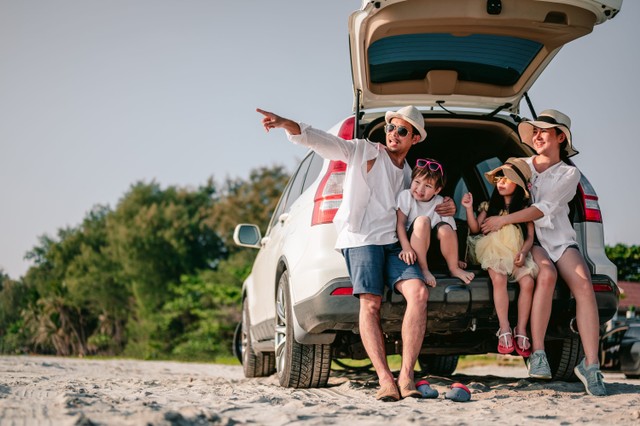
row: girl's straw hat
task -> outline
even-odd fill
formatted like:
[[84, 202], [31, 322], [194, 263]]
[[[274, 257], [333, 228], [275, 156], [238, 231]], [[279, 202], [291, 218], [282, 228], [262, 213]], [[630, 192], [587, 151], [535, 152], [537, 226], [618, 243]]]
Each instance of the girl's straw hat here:
[[521, 122], [518, 126], [518, 131], [522, 141], [533, 148], [533, 128], [539, 128], [546, 129], [556, 127], [560, 129], [566, 136], [566, 144], [564, 147], [568, 157], [578, 154], [578, 151], [573, 148], [570, 129], [571, 121], [568, 116], [557, 110], [550, 109], [541, 112], [538, 116], [536, 120]]
[[494, 179], [497, 173], [501, 172], [506, 178], [515, 183], [523, 189], [526, 199], [530, 197], [528, 189], [528, 183], [531, 177], [531, 169], [524, 159], [520, 158], [511, 157], [502, 165], [490, 171], [485, 173], [485, 177], [491, 184], [495, 185]]

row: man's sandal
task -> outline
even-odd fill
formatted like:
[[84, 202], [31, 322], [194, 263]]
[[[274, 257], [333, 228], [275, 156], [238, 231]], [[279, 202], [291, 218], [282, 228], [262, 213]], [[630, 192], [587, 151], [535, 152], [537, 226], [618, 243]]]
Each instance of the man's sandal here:
[[399, 383], [398, 385], [401, 397], [404, 398], [422, 398], [422, 393], [417, 390], [416, 386], [413, 381], [409, 381], [408, 383], [402, 384]]
[[[510, 328], [509, 330], [501, 334], [501, 329], [499, 329], [496, 334], [498, 338], [498, 344], [497, 349], [500, 354], [511, 354], [514, 350], [513, 338], [512, 341], [511, 346], [508, 346], [507, 336], [513, 336]], [[502, 343], [504, 338], [504, 344]]]
[[400, 395], [398, 391], [398, 387], [393, 382], [392, 384], [388, 384], [381, 387], [376, 394], [376, 399], [385, 402], [395, 402], [400, 400]]

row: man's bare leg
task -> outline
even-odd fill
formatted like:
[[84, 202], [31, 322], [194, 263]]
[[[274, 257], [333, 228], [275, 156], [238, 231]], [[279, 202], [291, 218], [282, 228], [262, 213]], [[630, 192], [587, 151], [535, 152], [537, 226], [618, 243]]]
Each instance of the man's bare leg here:
[[402, 364], [398, 380], [399, 386], [409, 383], [414, 383], [414, 368], [423, 343], [426, 329], [427, 312], [428, 290], [423, 281], [415, 279], [411, 279], [397, 283], [396, 288], [405, 298], [407, 305], [402, 324], [402, 339], [403, 343], [402, 352]]
[[395, 384], [394, 378], [389, 368], [387, 360], [383, 336], [380, 321], [380, 316], [381, 296], [370, 294], [360, 294], [359, 328], [362, 342], [369, 357], [378, 376], [379, 382], [381, 387], [391, 384]]

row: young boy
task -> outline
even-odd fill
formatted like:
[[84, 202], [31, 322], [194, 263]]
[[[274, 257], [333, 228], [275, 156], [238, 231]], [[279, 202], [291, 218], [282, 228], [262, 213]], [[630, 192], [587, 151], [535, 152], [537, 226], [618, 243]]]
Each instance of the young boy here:
[[474, 277], [474, 274], [463, 269], [466, 265], [458, 260], [458, 243], [456, 231], [456, 225], [453, 217], [442, 217], [435, 211], [435, 207], [443, 201], [443, 197], [438, 195], [445, 183], [444, 173], [441, 164], [431, 159], [418, 159], [412, 173], [412, 179], [410, 189], [404, 190], [398, 195], [397, 210], [397, 234], [402, 247], [400, 258], [409, 265], [417, 262], [424, 275], [427, 285], [434, 287], [436, 283], [435, 277], [430, 272], [427, 263], [427, 252], [430, 245], [431, 230], [434, 229], [439, 240], [442, 253], [451, 275], [458, 278], [468, 285]]

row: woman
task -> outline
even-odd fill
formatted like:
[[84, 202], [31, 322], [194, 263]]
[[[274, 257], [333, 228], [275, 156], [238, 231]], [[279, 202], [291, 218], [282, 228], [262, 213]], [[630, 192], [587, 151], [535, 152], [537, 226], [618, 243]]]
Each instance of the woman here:
[[540, 268], [534, 295], [530, 321], [533, 353], [529, 359], [529, 376], [536, 378], [551, 379], [551, 373], [544, 349], [544, 339], [550, 315], [555, 283], [558, 271], [576, 299], [576, 321], [586, 357], [573, 370], [584, 384], [588, 395], [605, 396], [606, 392], [599, 366], [599, 317], [589, 269], [578, 248], [575, 231], [569, 220], [569, 203], [575, 195], [580, 176], [578, 169], [566, 163], [567, 159], [578, 152], [572, 147], [569, 116], [555, 110], [545, 110], [535, 120], [519, 123], [518, 131], [523, 142], [531, 146], [538, 154], [525, 159], [532, 171], [531, 184], [532, 206], [505, 216], [494, 216], [486, 219], [481, 226], [483, 233], [495, 231], [507, 224], [534, 221], [537, 243], [532, 249], [533, 258]]

